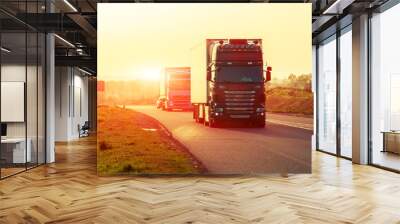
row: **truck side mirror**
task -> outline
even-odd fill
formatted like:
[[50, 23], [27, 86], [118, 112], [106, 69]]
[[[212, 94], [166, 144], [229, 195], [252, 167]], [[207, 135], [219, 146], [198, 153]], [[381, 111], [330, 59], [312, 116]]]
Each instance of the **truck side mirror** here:
[[267, 69], [266, 73], [265, 82], [267, 82], [271, 80], [271, 70], [269, 70]]

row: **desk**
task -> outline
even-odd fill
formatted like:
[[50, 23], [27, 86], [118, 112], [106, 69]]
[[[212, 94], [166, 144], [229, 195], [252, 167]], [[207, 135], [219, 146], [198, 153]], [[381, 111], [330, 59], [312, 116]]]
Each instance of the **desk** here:
[[390, 152], [398, 154], [400, 154], [400, 131], [384, 131], [386, 132], [381, 132], [383, 135], [383, 151], [381, 152]]
[[31, 162], [31, 145], [32, 143], [30, 138], [28, 138], [26, 142], [28, 143], [25, 152], [25, 138], [8, 138], [4, 139], [1, 139], [2, 150], [1, 154], [4, 159], [5, 157], [6, 163], [12, 163], [17, 164], [22, 163]]

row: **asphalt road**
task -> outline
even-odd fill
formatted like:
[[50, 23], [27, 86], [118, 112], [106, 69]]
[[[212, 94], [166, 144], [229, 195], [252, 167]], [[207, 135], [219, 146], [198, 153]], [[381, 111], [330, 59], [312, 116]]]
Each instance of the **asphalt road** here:
[[313, 129], [313, 119], [312, 117], [298, 116], [289, 115], [285, 114], [271, 113], [267, 113], [267, 121], [278, 124], [300, 128], [312, 131]]
[[188, 148], [193, 155], [201, 161], [211, 174], [253, 174], [276, 173], [298, 173], [311, 172], [311, 139], [312, 131], [300, 128], [268, 122], [268, 120], [265, 128], [212, 128], [196, 123], [192, 118], [192, 112], [187, 112], [175, 111], [169, 112], [158, 110], [153, 106], [128, 106], [127, 108], [141, 112], [151, 116], [160, 121], [172, 134], [175, 138]]

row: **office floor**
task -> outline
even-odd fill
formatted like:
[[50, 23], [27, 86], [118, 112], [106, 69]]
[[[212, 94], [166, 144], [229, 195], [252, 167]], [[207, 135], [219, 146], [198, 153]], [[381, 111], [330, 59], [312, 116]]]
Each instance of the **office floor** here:
[[25, 170], [25, 168], [1, 168], [1, 172], [2, 178], [5, 177], [15, 174], [19, 172], [21, 172]]
[[17, 174], [26, 170], [26, 169], [30, 169], [35, 167], [38, 165], [35, 163], [29, 163], [28, 163], [26, 168], [25, 165], [26, 164], [20, 164], [16, 167], [4, 167], [0, 168], [1, 170], [1, 178], [5, 178], [12, 175]]
[[40, 167], [0, 181], [0, 223], [41, 223], [45, 222], [64, 223], [269, 223], [273, 221], [279, 223], [400, 223], [400, 179], [400, 175], [368, 166], [352, 165], [350, 161], [313, 151], [313, 175], [291, 175], [284, 177], [277, 175], [270, 175], [262, 177], [166, 177], [162, 178], [130, 177], [97, 177], [96, 172], [96, 146], [94, 137], [90, 137], [75, 142], [57, 145], [57, 163]]

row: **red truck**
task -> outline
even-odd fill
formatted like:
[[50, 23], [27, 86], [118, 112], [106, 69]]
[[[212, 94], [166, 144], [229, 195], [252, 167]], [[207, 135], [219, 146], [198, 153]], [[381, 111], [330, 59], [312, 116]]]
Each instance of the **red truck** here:
[[250, 124], [254, 127], [265, 127], [265, 82], [271, 81], [271, 67], [267, 67], [265, 72], [264, 69], [262, 43], [262, 39], [207, 39], [204, 44], [201, 44], [191, 49], [191, 70], [192, 76], [191, 101], [194, 107], [193, 118], [198, 122], [213, 127], [218, 126], [223, 123], [242, 122]]
[[157, 107], [167, 111], [176, 110], [191, 110], [192, 108], [190, 97], [190, 89], [191, 84], [190, 82], [191, 78], [190, 71], [190, 67], [169, 67], [165, 69], [164, 75], [160, 81], [160, 96], [157, 102]]

